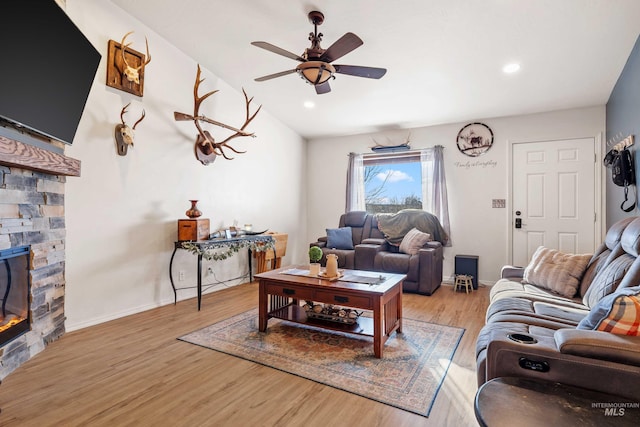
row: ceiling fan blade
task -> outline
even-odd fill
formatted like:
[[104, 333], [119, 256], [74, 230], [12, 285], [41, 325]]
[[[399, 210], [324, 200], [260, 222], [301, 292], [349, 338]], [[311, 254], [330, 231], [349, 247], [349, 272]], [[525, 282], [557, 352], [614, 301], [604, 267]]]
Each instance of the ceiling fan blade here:
[[337, 73], [355, 76], [375, 79], [379, 79], [385, 75], [387, 70], [383, 68], [367, 67], [362, 66], [342, 65], [335, 64], [334, 67]]
[[296, 69], [290, 69], [292, 70], [288, 70], [268, 75], [253, 79], [256, 81], [260, 82], [268, 80], [286, 75], [296, 72]]
[[326, 62], [330, 62], [334, 61], [352, 51], [363, 44], [363, 41], [356, 35], [350, 32], [348, 32], [330, 46], [321, 56], [319, 60]]
[[307, 60], [298, 55], [264, 41], [256, 41], [250, 43], [253, 45], [262, 48], [269, 51], [286, 57], [292, 59], [302, 62], [306, 62]]

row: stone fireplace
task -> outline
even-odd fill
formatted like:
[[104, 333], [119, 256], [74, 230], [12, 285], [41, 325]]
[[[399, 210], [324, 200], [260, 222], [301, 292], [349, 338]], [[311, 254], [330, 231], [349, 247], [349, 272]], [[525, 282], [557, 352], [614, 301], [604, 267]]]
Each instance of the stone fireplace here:
[[[44, 349], [48, 344], [61, 336], [65, 331], [64, 297], [65, 293], [65, 227], [64, 198], [66, 175], [74, 175], [67, 168], [69, 163], [77, 165], [77, 175], [79, 175], [79, 162], [49, 150], [31, 146], [0, 136], [0, 252], [26, 251], [23, 261], [27, 281], [30, 285], [27, 289], [28, 306], [26, 316], [30, 323], [26, 331], [0, 344], [0, 379], [4, 378], [23, 363]], [[4, 262], [0, 259], [0, 281], [3, 277]], [[60, 160], [68, 165], [60, 166]], [[19, 264], [15, 271], [23, 269]], [[14, 275], [12, 286], [16, 284]]]

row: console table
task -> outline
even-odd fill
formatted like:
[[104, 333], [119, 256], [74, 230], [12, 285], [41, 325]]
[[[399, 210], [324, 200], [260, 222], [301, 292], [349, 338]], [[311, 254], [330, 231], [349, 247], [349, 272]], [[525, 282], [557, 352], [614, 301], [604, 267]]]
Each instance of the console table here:
[[252, 255], [254, 251], [262, 251], [274, 248], [273, 239], [270, 235], [245, 235], [232, 238], [220, 238], [198, 241], [175, 241], [174, 248], [170, 261], [169, 270], [169, 275], [174, 294], [174, 304], [177, 304], [177, 290], [190, 289], [194, 287], [176, 287], [173, 278], [173, 264], [176, 253], [179, 249], [189, 251], [197, 256], [197, 291], [198, 311], [200, 311], [202, 295], [202, 263], [203, 257], [207, 259], [207, 252], [223, 248], [233, 248], [235, 253], [244, 248], [248, 248], [248, 268], [250, 281], [253, 281], [252, 264]]

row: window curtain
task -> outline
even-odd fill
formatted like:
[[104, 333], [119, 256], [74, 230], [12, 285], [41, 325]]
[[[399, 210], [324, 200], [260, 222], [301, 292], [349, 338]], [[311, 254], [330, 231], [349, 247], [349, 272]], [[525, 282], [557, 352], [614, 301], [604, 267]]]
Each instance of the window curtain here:
[[345, 212], [354, 211], [362, 211], [366, 210], [365, 203], [364, 167], [363, 162], [363, 154], [350, 153], [349, 158], [347, 174], [346, 197], [346, 201]]
[[451, 246], [452, 239], [450, 227], [446, 181], [443, 158], [443, 146], [439, 145], [432, 148], [420, 150], [420, 157], [422, 169], [422, 196], [423, 210], [431, 213], [437, 216], [449, 238], [446, 246]]

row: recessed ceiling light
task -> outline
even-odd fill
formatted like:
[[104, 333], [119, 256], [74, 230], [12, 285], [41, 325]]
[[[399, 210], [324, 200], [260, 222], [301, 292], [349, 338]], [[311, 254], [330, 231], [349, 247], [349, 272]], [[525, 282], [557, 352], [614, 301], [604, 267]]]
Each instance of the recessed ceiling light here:
[[509, 63], [503, 67], [503, 72], [509, 74], [514, 73], [520, 70], [520, 64], [516, 63]]
[[312, 101], [305, 101], [303, 105], [304, 105], [305, 108], [311, 109], [315, 107], [315, 103]]

